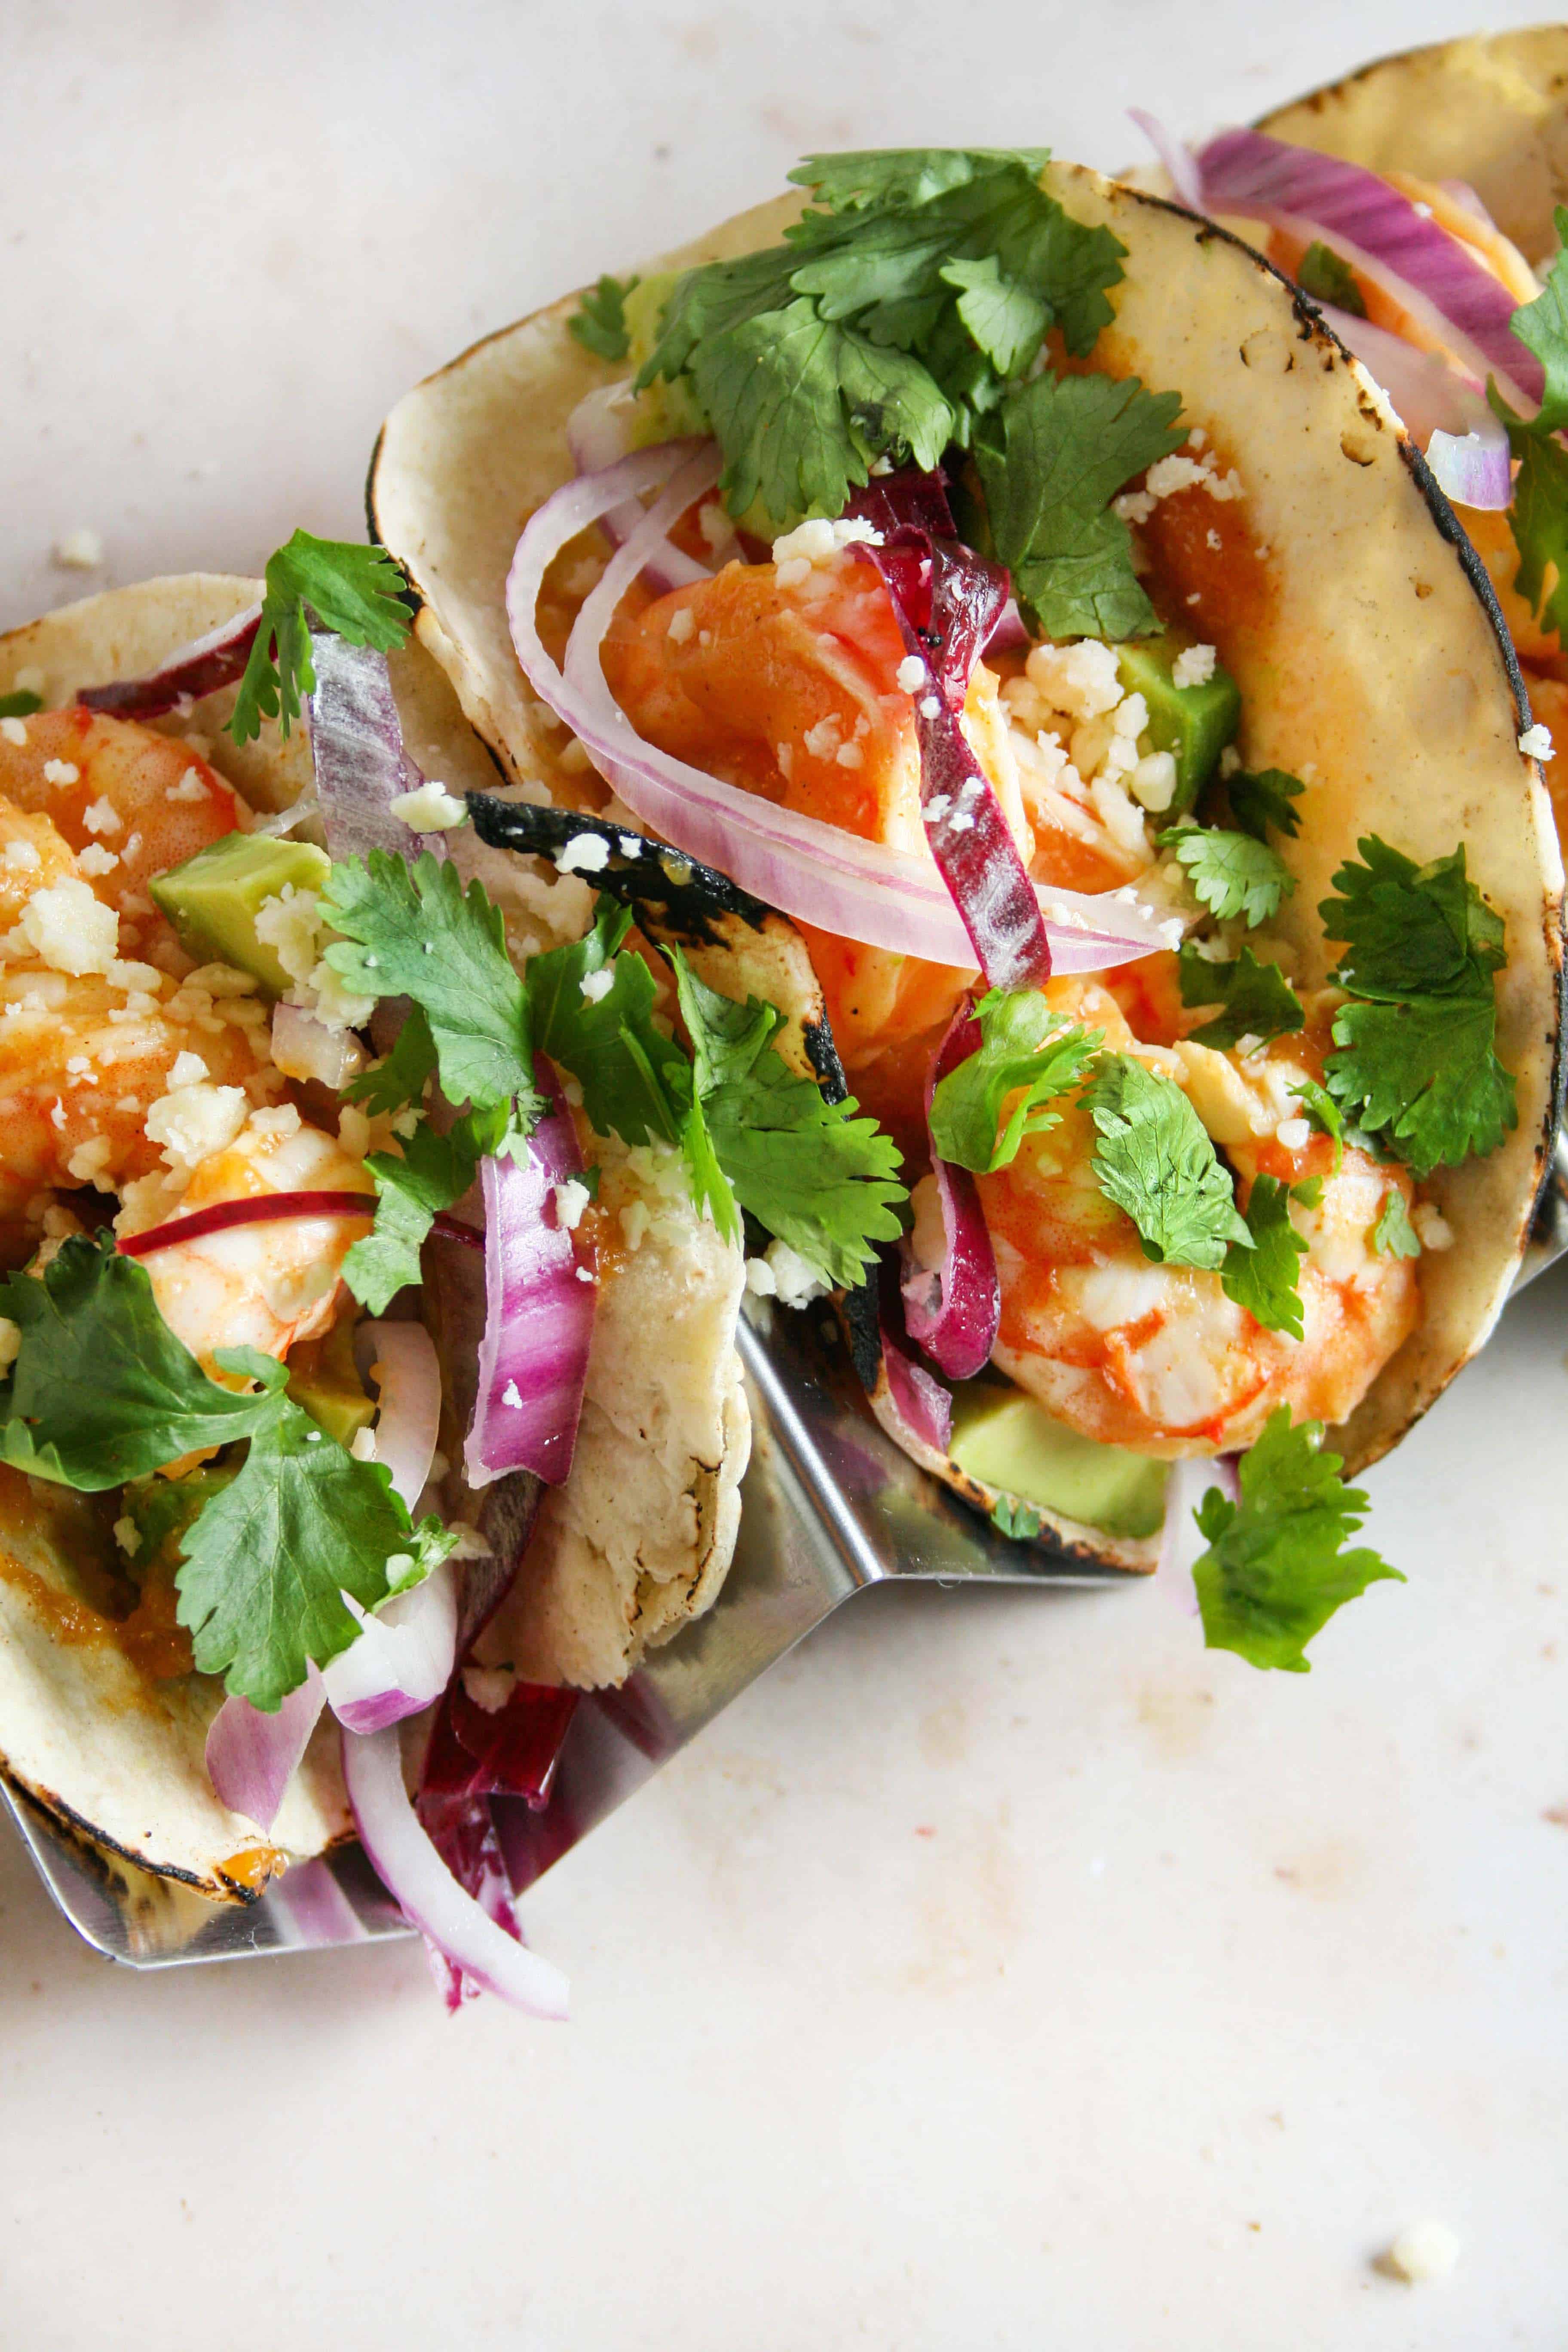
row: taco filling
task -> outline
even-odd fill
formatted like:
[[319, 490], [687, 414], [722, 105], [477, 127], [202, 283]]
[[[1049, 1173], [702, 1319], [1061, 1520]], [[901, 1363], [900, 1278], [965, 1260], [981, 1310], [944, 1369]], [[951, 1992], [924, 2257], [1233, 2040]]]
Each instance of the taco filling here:
[[[1384, 1565], [1343, 1548], [1365, 1504], [1318, 1446], [1332, 1426], [1357, 1464], [1384, 1450], [1484, 1335], [1532, 1196], [1552, 1087], [1553, 898], [1507, 656], [1379, 412], [1273, 277], [1222, 236], [1038, 153], [924, 152], [816, 157], [795, 174], [807, 199], [736, 222], [681, 266], [597, 286], [485, 344], [408, 397], [385, 427], [372, 478], [372, 517], [424, 600], [418, 625], [528, 804], [548, 800], [645, 828], [792, 916], [805, 940], [849, 1087], [903, 1156], [907, 1228], [845, 1310], [875, 1412], [910, 1453], [1015, 1534], [1152, 1567], [1170, 1462], [1243, 1455], [1238, 1498], [1209, 1493], [1199, 1579], [1207, 1638], [1263, 1664], [1304, 1666], [1303, 1642]], [[528, 845], [514, 811], [477, 808], [486, 838]], [[1457, 677], [1427, 666], [1441, 625], [1464, 644]], [[1473, 818], [1482, 772], [1498, 805]]]

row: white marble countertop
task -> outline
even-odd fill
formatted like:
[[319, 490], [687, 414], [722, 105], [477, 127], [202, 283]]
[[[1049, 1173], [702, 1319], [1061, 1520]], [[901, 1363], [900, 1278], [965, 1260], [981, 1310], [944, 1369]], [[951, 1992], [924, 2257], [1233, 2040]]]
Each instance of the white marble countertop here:
[[[1310, 1677], [1262, 1677], [1216, 1654], [1165, 1593], [876, 1592], [837, 1618], [542, 1884], [527, 1906], [531, 1937], [574, 1974], [576, 2023], [540, 2029], [485, 2003], [449, 2022], [410, 1946], [137, 1978], [77, 1946], [8, 1833], [0, 1836], [0, 2337], [17, 2352], [157, 2343], [166, 2351], [512, 2346], [523, 2352], [785, 2352], [867, 2342], [883, 2352], [1284, 2352], [1561, 2347], [1568, 2300], [1568, 1666], [1559, 1465], [1568, 1407], [1562, 1271], [1512, 1310], [1493, 1349], [1373, 1479], [1376, 1539], [1411, 1581], [1376, 1589], [1319, 1640]], [[976, 20], [935, 4], [692, 5], [188, 0], [16, 0], [0, 78], [0, 624], [107, 582], [189, 567], [251, 569], [294, 524], [353, 534], [375, 424], [405, 384], [491, 325], [754, 199], [812, 147], [963, 139], [1043, 143], [1109, 166], [1134, 152], [1120, 110], [1142, 101], [1184, 127], [1244, 117], [1367, 56], [1467, 26], [1464, 1], [1359, 0], [1285, 13], [1215, 0], [1003, 0]], [[1373, 2267], [1394, 2231], [1428, 2215], [1464, 2240], [1449, 2280], [1410, 2289]], [[53, 543], [81, 526], [103, 535], [106, 565], [90, 580], [51, 564]]]

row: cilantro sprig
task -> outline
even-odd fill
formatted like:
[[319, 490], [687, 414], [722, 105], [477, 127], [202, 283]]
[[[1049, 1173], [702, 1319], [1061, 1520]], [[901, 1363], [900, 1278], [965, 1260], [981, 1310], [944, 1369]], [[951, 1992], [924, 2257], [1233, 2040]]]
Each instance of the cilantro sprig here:
[[1120, 279], [1125, 249], [1109, 231], [1078, 223], [1038, 185], [1047, 151], [912, 150], [809, 157], [791, 176], [811, 191], [811, 205], [780, 246], [684, 273], [666, 303], [657, 341], [635, 381], [639, 391], [661, 378], [691, 390], [725, 453], [724, 496], [734, 515], [758, 502], [776, 528], [807, 512], [837, 517], [879, 457], [933, 468], [950, 443], [973, 446], [977, 425], [1034, 366], [1050, 329], [1059, 328], [1068, 352], [1084, 357], [1112, 314], [1106, 294]]
[[[1492, 378], [1487, 389], [1491, 406], [1507, 427], [1511, 453], [1521, 467], [1514, 482], [1510, 522], [1521, 564], [1513, 584], [1544, 625], [1568, 644], [1568, 452], [1555, 436], [1568, 423], [1568, 208], [1558, 206], [1553, 214], [1559, 248], [1540, 295], [1513, 312], [1510, 331], [1542, 364], [1544, 389], [1537, 415], [1527, 419], [1513, 409]], [[1549, 594], [1545, 586], [1550, 574], [1555, 574]]]
[[1503, 925], [1467, 876], [1465, 845], [1423, 866], [1371, 835], [1332, 878], [1339, 895], [1320, 904], [1327, 936], [1346, 945], [1334, 979], [1353, 999], [1336, 1013], [1331, 1035], [1338, 1049], [1324, 1064], [1325, 1085], [1349, 1118], [1424, 1178], [1434, 1169], [1496, 1150], [1518, 1118], [1515, 1081], [1497, 1057], [1494, 975], [1506, 962]]
[[1213, 961], [1189, 944], [1178, 953], [1178, 975], [1183, 1004], [1188, 1007], [1219, 1004], [1224, 1011], [1191, 1033], [1192, 1041], [1220, 1050], [1234, 1048], [1245, 1035], [1262, 1041], [1302, 1029], [1305, 1016], [1300, 1002], [1277, 965], [1258, 961], [1249, 946], [1243, 945], [1235, 961]]
[[85, 1492], [102, 1492], [197, 1452], [249, 1441], [244, 1462], [227, 1483], [209, 1482], [204, 1507], [181, 1535], [178, 1620], [193, 1632], [196, 1669], [226, 1675], [227, 1689], [269, 1710], [305, 1678], [309, 1659], [323, 1665], [355, 1638], [359, 1628], [340, 1597], [345, 1590], [368, 1610], [429, 1570], [454, 1543], [433, 1517], [415, 1528], [384, 1466], [357, 1461], [286, 1393], [286, 1367], [247, 1348], [218, 1351], [219, 1370], [258, 1384], [247, 1391], [213, 1381], [162, 1318], [145, 1267], [116, 1252], [111, 1238], [68, 1237], [40, 1276], [13, 1275], [0, 1288], [0, 1310], [21, 1328], [20, 1350], [0, 1393], [0, 1451], [16, 1467]]
[[1279, 854], [1264, 840], [1248, 832], [1189, 824], [1164, 829], [1155, 835], [1158, 845], [1172, 847], [1200, 903], [1221, 920], [1241, 919], [1251, 929], [1274, 918], [1285, 898], [1293, 894], [1296, 883]]
[[625, 312], [626, 299], [641, 281], [635, 274], [622, 281], [606, 273], [582, 295], [578, 310], [567, 321], [570, 333], [588, 351], [605, 361], [616, 362], [625, 359], [630, 348]]
[[1082, 1099], [1100, 1137], [1091, 1165], [1102, 1192], [1134, 1221], [1146, 1259], [1215, 1271], [1226, 1264], [1229, 1248], [1251, 1249], [1254, 1236], [1235, 1206], [1233, 1183], [1187, 1097], [1179, 1087], [1128, 1054], [1102, 1054]]
[[1300, 1339], [1305, 1330], [1300, 1291], [1300, 1269], [1308, 1251], [1308, 1241], [1294, 1228], [1289, 1213], [1291, 1199], [1301, 1195], [1302, 1187], [1292, 1187], [1262, 1171], [1253, 1181], [1245, 1214], [1249, 1242], [1245, 1247], [1233, 1243], [1226, 1255], [1220, 1278], [1226, 1296], [1252, 1314], [1261, 1327]]
[[1009, 567], [1024, 617], [1036, 634], [1058, 638], [1088, 635], [1121, 641], [1157, 628], [1153, 608], [1134, 571], [1130, 527], [1109, 503], [1133, 476], [1182, 445], [1185, 434], [1173, 424], [1182, 405], [1179, 394], [1151, 394], [1137, 378], [1121, 380], [1094, 373], [1059, 378], [1043, 373], [1011, 395], [980, 439], [976, 452], [992, 545], [998, 559]]
[[276, 719], [286, 738], [316, 681], [310, 654], [310, 619], [355, 646], [390, 651], [404, 644], [412, 621], [402, 570], [380, 547], [324, 541], [300, 530], [267, 561], [261, 617], [226, 729], [240, 745], [259, 734], [262, 719]]
[[[1050, 1106], [1082, 1084], [1089, 1065], [1104, 1043], [1104, 1032], [1081, 1028], [1051, 1013], [1039, 992], [992, 990], [978, 999], [973, 1011], [982, 1034], [978, 1047], [937, 1084], [932, 1097], [930, 1126], [933, 1148], [940, 1159], [982, 1172], [991, 1172], [1013, 1161], [1026, 1135], [1043, 1133], [1059, 1123], [1060, 1112]], [[1016, 1091], [1018, 1097], [998, 1133], [1004, 1100]]]
[[1323, 1424], [1312, 1422], [1292, 1424], [1289, 1409], [1282, 1404], [1270, 1416], [1261, 1435], [1239, 1464], [1239, 1498], [1233, 1502], [1217, 1487], [1209, 1488], [1194, 1517], [1208, 1546], [1194, 1570], [1207, 1647], [1230, 1650], [1258, 1667], [1309, 1672], [1304, 1648], [1339, 1608], [1378, 1580], [1405, 1580], [1371, 1548], [1345, 1549], [1348, 1539], [1363, 1524], [1369, 1507], [1365, 1492], [1342, 1483], [1342, 1456], [1321, 1451]]

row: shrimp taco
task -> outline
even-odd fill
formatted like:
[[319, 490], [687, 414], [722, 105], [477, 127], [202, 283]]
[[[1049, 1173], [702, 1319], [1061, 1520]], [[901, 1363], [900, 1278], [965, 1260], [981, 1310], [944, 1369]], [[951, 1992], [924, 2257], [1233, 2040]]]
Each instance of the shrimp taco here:
[[[1128, 1568], [1153, 1566], [1181, 1462], [1215, 1462], [1198, 1578], [1208, 1641], [1290, 1668], [1334, 1607], [1387, 1571], [1373, 1551], [1344, 1549], [1366, 1501], [1339, 1478], [1384, 1453], [1487, 1336], [1517, 1265], [1554, 1118], [1561, 873], [1514, 661], [1484, 573], [1389, 405], [1295, 287], [1230, 234], [1043, 152], [927, 151], [814, 157], [793, 176], [805, 191], [492, 335], [411, 393], [388, 417], [371, 467], [369, 515], [419, 601], [416, 626], [509, 783], [471, 808], [481, 837], [528, 853], [575, 811], [605, 845], [652, 836], [679, 873], [710, 866], [796, 927], [852, 1099], [900, 1155], [910, 1202], [868, 1282], [834, 1280], [873, 1412], [909, 1454], [1019, 1538]], [[831, 1275], [749, 1247], [747, 1286], [771, 1304], [806, 1297]], [[761, 1115], [742, 1140], [762, 1198], [774, 1140]]]
[[[722, 882], [571, 824], [544, 865], [490, 850], [462, 821], [466, 794], [499, 780], [436, 663], [408, 635], [401, 575], [382, 552], [295, 536], [258, 583], [205, 575], [119, 589], [0, 638], [0, 1225], [7, 1255], [0, 1326], [0, 1760], [13, 1785], [101, 1855], [233, 1900], [357, 1829], [385, 1881], [432, 1939], [451, 1996], [481, 1983], [553, 2011], [560, 1980], [518, 1942], [489, 1798], [543, 1793], [576, 1685], [614, 1682], [713, 1601], [731, 1560], [750, 1427], [734, 1335], [744, 1276], [741, 1213], [703, 1129], [745, 1115], [748, 1084], [810, 1136], [811, 1174], [833, 1162], [841, 1195], [779, 1203], [798, 1280], [858, 1280], [876, 1239], [897, 1233], [889, 1144], [817, 1090], [833, 1066], [808, 961], [793, 926]], [[409, 1749], [420, 1814], [405, 1793], [399, 1725], [418, 1715], [434, 1729]], [[762, 1193], [747, 1202], [754, 1248], [768, 1248]]]

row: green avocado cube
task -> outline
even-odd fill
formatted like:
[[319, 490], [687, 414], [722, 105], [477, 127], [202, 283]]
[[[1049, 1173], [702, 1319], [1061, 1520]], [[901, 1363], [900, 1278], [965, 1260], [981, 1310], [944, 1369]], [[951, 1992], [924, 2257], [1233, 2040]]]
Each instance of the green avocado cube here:
[[355, 1322], [352, 1315], [337, 1322], [324, 1338], [299, 1344], [289, 1352], [288, 1394], [343, 1447], [351, 1447], [354, 1437], [374, 1419], [377, 1407], [362, 1384], [354, 1361]]
[[1156, 1533], [1163, 1524], [1169, 1464], [1086, 1438], [1050, 1415], [1036, 1400], [1014, 1387], [978, 1381], [962, 1384], [955, 1394], [950, 1454], [976, 1480], [1020, 1500], [1123, 1539], [1142, 1538]]
[[321, 891], [329, 877], [331, 863], [323, 850], [304, 841], [235, 833], [222, 838], [149, 883], [150, 895], [174, 928], [183, 947], [201, 961], [222, 961], [252, 974], [273, 997], [282, 997], [291, 983], [275, 949], [257, 937], [256, 918], [262, 906], [291, 885], [298, 891]]
[[1174, 662], [1188, 647], [1173, 635], [1124, 644], [1118, 648], [1118, 667], [1123, 691], [1142, 693], [1149, 710], [1147, 733], [1154, 750], [1171, 752], [1176, 762], [1176, 782], [1168, 811], [1156, 813], [1174, 817], [1188, 812], [1214, 772], [1223, 751], [1236, 737], [1241, 716], [1241, 698], [1234, 678], [1217, 661], [1212, 677], [1203, 685], [1177, 687], [1172, 676]]

